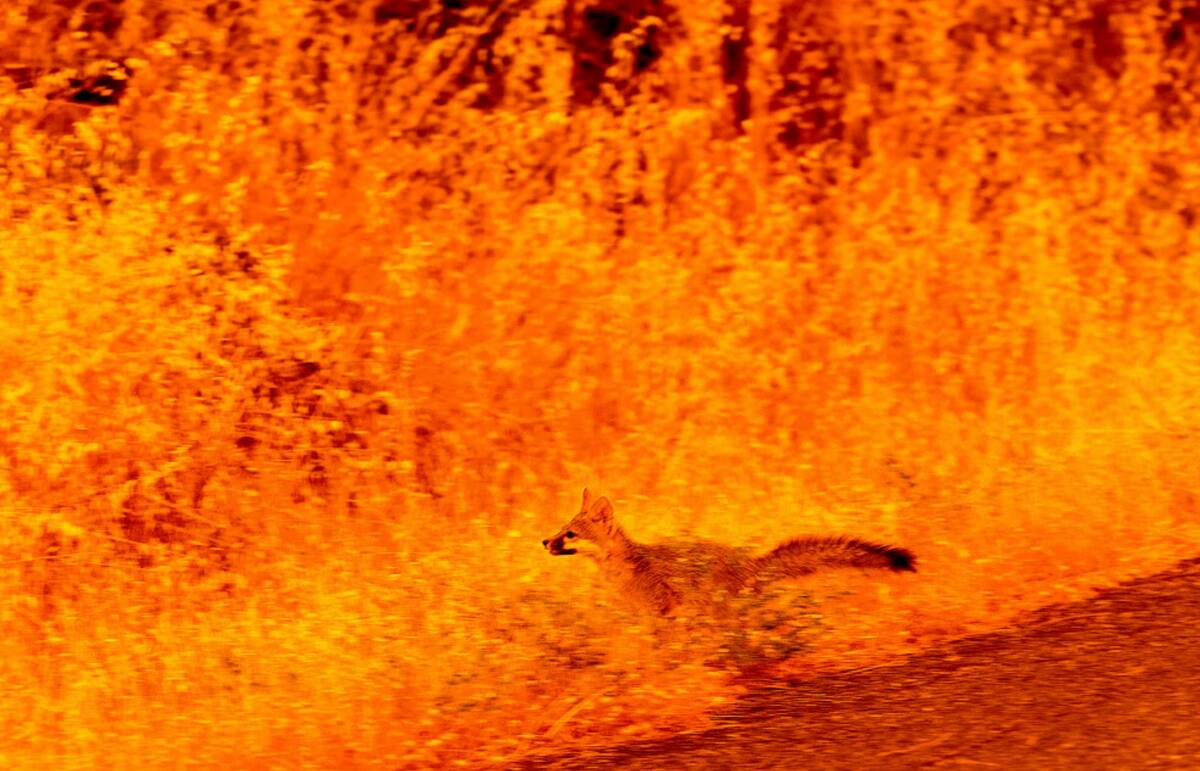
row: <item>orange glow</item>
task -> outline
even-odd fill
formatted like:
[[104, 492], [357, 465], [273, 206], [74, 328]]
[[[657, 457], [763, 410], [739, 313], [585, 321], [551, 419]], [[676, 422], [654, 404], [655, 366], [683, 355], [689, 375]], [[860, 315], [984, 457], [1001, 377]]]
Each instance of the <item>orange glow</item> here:
[[[871, 665], [1195, 554], [1200, 534], [1200, 24], [1170, 3], [919, 2], [580, 0], [332, 3], [321, 0], [9, 0], [0, 13], [0, 675], [0, 768], [177, 768], [181, 758], [226, 769], [500, 767], [524, 756], [695, 729], [752, 680]], [[705, 617], [661, 622], [633, 608], [583, 559], [548, 557], [540, 542], [575, 514], [583, 486], [612, 499], [623, 527], [639, 541], [697, 537], [762, 551], [793, 535], [848, 535], [909, 548], [920, 558], [917, 575], [819, 574], [743, 604], [735, 625]]]

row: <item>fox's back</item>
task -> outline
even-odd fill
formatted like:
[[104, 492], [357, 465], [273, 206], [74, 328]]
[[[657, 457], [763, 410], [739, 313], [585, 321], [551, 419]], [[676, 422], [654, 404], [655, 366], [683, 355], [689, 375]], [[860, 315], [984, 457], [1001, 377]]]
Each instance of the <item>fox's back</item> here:
[[704, 541], [667, 541], [653, 544], [639, 544], [634, 549], [636, 559], [645, 564], [655, 577], [668, 583], [679, 595], [684, 602], [700, 599], [710, 601], [716, 592], [726, 592], [730, 595], [736, 594], [753, 576], [753, 556], [748, 550]]

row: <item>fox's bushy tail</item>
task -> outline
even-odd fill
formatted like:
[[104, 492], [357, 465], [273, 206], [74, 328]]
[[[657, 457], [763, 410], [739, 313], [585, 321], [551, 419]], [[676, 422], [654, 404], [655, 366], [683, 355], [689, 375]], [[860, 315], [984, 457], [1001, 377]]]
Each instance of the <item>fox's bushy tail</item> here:
[[768, 580], [803, 576], [822, 570], [840, 568], [884, 569], [900, 572], [915, 572], [916, 556], [907, 549], [882, 545], [847, 537], [807, 537], [788, 540], [771, 551], [755, 560], [756, 577]]

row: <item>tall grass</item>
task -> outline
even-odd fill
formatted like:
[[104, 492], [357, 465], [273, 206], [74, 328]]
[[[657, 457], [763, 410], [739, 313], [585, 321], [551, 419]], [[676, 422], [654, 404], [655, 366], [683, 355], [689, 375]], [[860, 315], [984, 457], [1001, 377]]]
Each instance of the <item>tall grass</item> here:
[[[705, 711], [736, 696], [748, 663], [774, 662], [777, 674], [856, 665], [989, 625], [1120, 576], [1154, 570], [1196, 550], [1200, 275], [1197, 25], [1194, 12], [1174, 3], [722, 3], [669, 5], [602, 3], [621, 23], [599, 50], [583, 2], [460, 4], [101, 0], [87, 4], [14, 2], [0, 16], [0, 670], [0, 765], [12, 768], [328, 767], [375, 768], [502, 765], [515, 757], [702, 725]], [[619, 519], [641, 540], [685, 534], [759, 547], [801, 532], [856, 534], [913, 548], [923, 572], [899, 581], [836, 575], [786, 589], [731, 630], [696, 619], [670, 625], [638, 616], [582, 561], [548, 559], [538, 543], [573, 512], [584, 484], [615, 499]], [[581, 52], [600, 50], [607, 77], [589, 83]]]

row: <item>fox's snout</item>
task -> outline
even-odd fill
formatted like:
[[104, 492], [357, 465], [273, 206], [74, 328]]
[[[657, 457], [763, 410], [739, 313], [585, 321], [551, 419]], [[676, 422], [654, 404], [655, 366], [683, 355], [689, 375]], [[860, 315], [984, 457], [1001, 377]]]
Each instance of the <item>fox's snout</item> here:
[[564, 548], [565, 544], [565, 540], [569, 537], [573, 537], [574, 533], [569, 533], [550, 539], [544, 539], [542, 542], [543, 547], [547, 549], [550, 554], [555, 556], [575, 554], [577, 549], [571, 548]]

